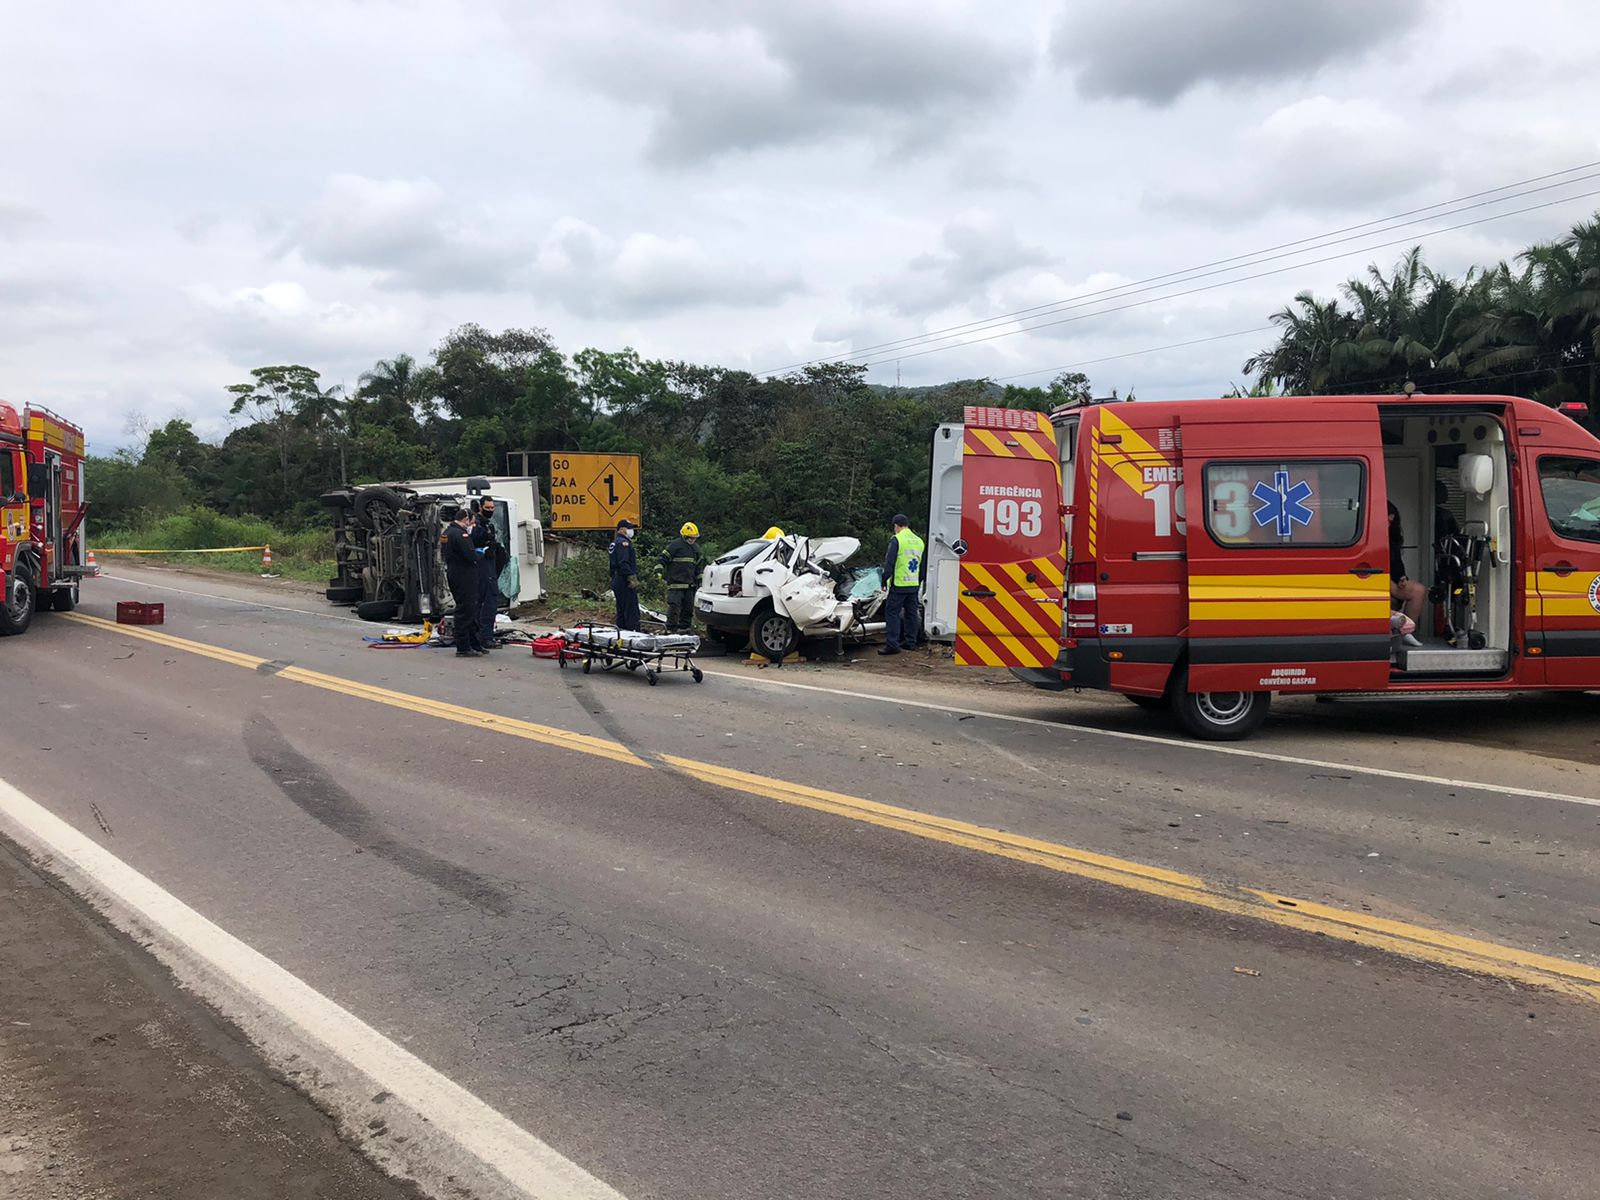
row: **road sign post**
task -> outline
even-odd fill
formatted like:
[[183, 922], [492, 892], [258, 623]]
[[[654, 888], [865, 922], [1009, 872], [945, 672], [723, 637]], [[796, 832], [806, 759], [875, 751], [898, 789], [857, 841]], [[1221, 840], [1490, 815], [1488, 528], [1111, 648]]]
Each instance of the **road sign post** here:
[[614, 529], [618, 520], [626, 518], [638, 524], [641, 518], [640, 460], [637, 454], [606, 454], [552, 452], [549, 457], [551, 528], [556, 531]]

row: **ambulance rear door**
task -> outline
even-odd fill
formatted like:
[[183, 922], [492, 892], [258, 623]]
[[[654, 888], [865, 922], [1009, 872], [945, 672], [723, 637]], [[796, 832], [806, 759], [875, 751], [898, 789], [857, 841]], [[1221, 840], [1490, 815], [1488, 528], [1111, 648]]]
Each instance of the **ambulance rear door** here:
[[1065, 552], [1060, 469], [1055, 431], [1047, 417], [1033, 411], [969, 406], [965, 411], [962, 436], [960, 537], [954, 547], [959, 562], [955, 655], [956, 664], [1016, 668], [1052, 667], [1060, 652]]
[[1265, 420], [1183, 420], [1181, 438], [1187, 494], [1189, 690], [1194, 691], [1357, 691], [1386, 689], [1390, 675], [1390, 600], [1384, 460], [1376, 408], [1352, 407], [1313, 419], [1284, 419], [1287, 413], [1264, 413]]

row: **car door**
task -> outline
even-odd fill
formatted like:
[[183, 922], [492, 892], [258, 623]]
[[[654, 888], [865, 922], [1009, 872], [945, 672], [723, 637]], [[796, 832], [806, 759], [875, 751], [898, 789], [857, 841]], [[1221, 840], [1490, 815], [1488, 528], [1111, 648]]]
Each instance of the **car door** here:
[[1390, 614], [1384, 464], [1376, 410], [1370, 420], [1296, 420], [1260, 423], [1182, 423], [1182, 449], [1189, 501], [1187, 507], [1189, 686], [1192, 691], [1380, 690], [1388, 685], [1390, 666]]
[[1528, 583], [1528, 649], [1543, 657], [1546, 683], [1556, 686], [1600, 687], [1600, 453], [1593, 449], [1540, 447], [1533, 475], [1539, 494], [1530, 505], [1532, 555]]

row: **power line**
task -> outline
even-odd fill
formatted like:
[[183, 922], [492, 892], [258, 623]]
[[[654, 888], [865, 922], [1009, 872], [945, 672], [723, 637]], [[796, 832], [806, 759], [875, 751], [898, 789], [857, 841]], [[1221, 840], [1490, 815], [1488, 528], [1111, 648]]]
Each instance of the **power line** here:
[[1147, 305], [1198, 294], [1239, 283], [1265, 278], [1373, 251], [1397, 246], [1574, 201], [1600, 196], [1598, 189], [1434, 230], [1411, 233], [1407, 236], [1281, 267], [1164, 295], [1151, 297], [1055, 321], [1041, 322], [962, 341], [907, 353], [896, 353], [859, 363], [868, 367], [897, 359], [916, 358], [952, 349], [981, 344], [1002, 338], [1108, 315]]
[[1111, 361], [1135, 357], [1227, 339], [1274, 331], [1274, 326], [1269, 325], [1250, 329], [1218, 334], [1180, 342], [1065, 364], [1056, 367], [1023, 372], [1011, 375], [990, 378], [990, 382], [1001, 383], [1029, 376], [1049, 373], [1053, 375], [1060, 372]]
[[[811, 365], [860, 358], [898, 347], [914, 347], [1003, 324], [1033, 315], [1046, 315], [1084, 306], [1122, 294], [1136, 294], [1176, 282], [1205, 277], [1364, 238], [1410, 225], [1439, 219], [1596, 178], [1598, 174], [1576, 175], [1600, 166], [1599, 160], [1524, 180], [1304, 238], [1091, 292], [1063, 301], [1052, 302], [860, 348], [853, 351], [806, 360], [757, 374], [774, 374]], [[1529, 187], [1560, 176], [1576, 176], [1540, 187]], [[1501, 192], [1515, 193], [1488, 200], [1480, 199]], [[1449, 210], [1422, 217], [1417, 215], [1440, 209]], [[1368, 230], [1352, 237], [1338, 237], [1359, 230]], [[1471, 200], [1482, 200], [1477, 204], [1466, 204]], [[893, 356], [884, 354], [882, 362]]]

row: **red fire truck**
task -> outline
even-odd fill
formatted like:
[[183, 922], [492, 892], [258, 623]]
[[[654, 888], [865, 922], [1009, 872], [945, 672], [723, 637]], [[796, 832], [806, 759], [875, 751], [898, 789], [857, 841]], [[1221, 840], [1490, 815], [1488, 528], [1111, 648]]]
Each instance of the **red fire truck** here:
[[69, 611], [78, 604], [80, 580], [89, 573], [83, 525], [85, 513], [83, 462], [85, 442], [82, 430], [41, 407], [29, 407], [20, 411], [0, 401], [0, 595], [0, 636], [24, 632], [37, 609]]
[[1043, 689], [1094, 688], [1120, 692], [1142, 707], [1172, 709], [1192, 735], [1225, 741], [1247, 736], [1261, 724], [1274, 693], [1492, 697], [1518, 690], [1600, 690], [1600, 441], [1561, 412], [1514, 397], [1418, 395], [1095, 403], [1043, 414], [969, 407], [962, 425], [941, 426], [935, 436], [927, 624], [930, 636], [954, 634], [957, 663], [1005, 667]]

